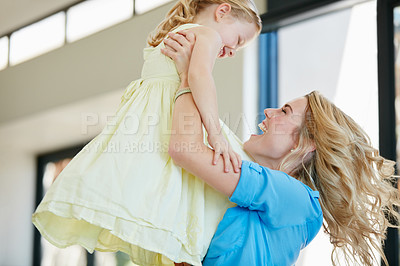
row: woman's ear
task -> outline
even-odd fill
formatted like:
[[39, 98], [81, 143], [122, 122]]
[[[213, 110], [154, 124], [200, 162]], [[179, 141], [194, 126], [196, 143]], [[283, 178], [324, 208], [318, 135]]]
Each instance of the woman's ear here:
[[215, 13], [215, 18], [217, 22], [218, 22], [231, 12], [231, 5], [227, 3], [222, 3], [216, 8]]
[[308, 148], [308, 152], [310, 152], [310, 153], [316, 150], [316, 146], [314, 141], [311, 141], [310, 147]]

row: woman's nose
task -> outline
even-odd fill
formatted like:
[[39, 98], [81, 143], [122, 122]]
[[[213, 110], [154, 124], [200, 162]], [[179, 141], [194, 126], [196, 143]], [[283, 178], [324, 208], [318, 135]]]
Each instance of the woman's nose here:
[[264, 109], [264, 113], [267, 118], [271, 118], [272, 114], [271, 113], [271, 109], [267, 108], [268, 109]]
[[276, 110], [278, 109], [266, 108], [268, 109], [264, 109], [264, 113], [266, 117], [270, 119], [271, 118], [275, 116], [276, 114]]

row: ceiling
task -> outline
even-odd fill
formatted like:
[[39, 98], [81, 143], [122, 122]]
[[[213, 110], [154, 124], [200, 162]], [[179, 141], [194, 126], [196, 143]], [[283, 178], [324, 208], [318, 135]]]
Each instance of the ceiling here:
[[79, 0], [58, 0], [56, 1], [52, 0], [0, 0], [0, 37], [9, 33], [19, 28], [29, 24], [37, 20], [45, 17], [53, 13], [70, 5], [81, 1]]

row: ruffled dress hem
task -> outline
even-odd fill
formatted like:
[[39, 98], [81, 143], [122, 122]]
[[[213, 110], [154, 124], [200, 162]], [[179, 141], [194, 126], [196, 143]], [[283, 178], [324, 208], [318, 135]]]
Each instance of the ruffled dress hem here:
[[[93, 210], [80, 205], [61, 202], [56, 202], [52, 201], [40, 206], [47, 211], [37, 210], [33, 216], [32, 221], [42, 235], [52, 244], [60, 248], [65, 248], [69, 246], [77, 244], [82, 246], [92, 254], [94, 250], [106, 252], [110, 252], [121, 251], [127, 253], [135, 264], [142, 265], [174, 265], [174, 262], [185, 262], [195, 265], [201, 265], [200, 259], [201, 254], [191, 254], [185, 249], [183, 244], [177, 235], [172, 232], [154, 226], [150, 223], [138, 218], [137, 221], [127, 220], [119, 217], [115, 217], [100, 210]], [[158, 249], [153, 246], [154, 241], [161, 242], [165, 242], [164, 248]], [[173, 250], [179, 247], [185, 251], [179, 256], [175, 256]], [[74, 233], [70, 234], [68, 228], [73, 226]], [[61, 232], [65, 232], [65, 238], [59, 235]], [[151, 239], [153, 235], [158, 235], [157, 239]], [[43, 225], [41, 221], [47, 221]], [[167, 250], [173, 248], [170, 252]], [[41, 215], [40, 219], [36, 218]]]

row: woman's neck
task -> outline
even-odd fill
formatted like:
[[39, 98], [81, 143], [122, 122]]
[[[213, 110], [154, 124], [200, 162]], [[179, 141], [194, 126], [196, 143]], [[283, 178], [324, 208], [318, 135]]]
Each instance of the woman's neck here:
[[[268, 168], [273, 170], [277, 170], [282, 171], [280, 168], [282, 162], [280, 159], [279, 161], [264, 157], [252, 157], [253, 161], [254, 161], [260, 165]], [[291, 167], [282, 172], [286, 172], [285, 173], [292, 176], [295, 169], [295, 167]], [[294, 165], [296, 165], [295, 163]]]
[[260, 165], [274, 170], [278, 170], [279, 168], [280, 163], [278, 162], [276, 162], [268, 158], [263, 157], [259, 157], [255, 156], [257, 157], [253, 157], [253, 160]]

